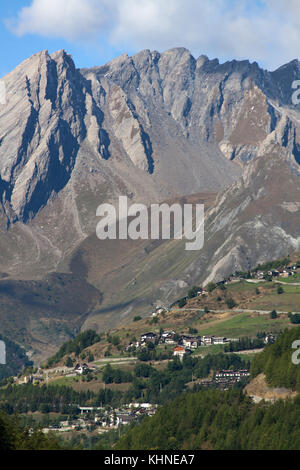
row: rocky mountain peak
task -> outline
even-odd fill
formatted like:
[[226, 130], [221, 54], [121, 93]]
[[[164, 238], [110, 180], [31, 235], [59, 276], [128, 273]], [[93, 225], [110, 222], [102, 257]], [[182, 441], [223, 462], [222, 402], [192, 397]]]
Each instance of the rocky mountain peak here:
[[78, 142], [85, 135], [84, 122], [83, 123], [85, 97], [83, 92], [82, 77], [76, 70], [73, 62], [69, 56], [62, 51], [50, 56], [47, 51], [42, 51], [21, 64], [15, 71], [4, 78], [7, 91], [7, 105], [1, 106], [0, 115], [1, 143], [0, 171], [2, 180], [6, 182], [5, 201], [17, 218], [25, 220], [40, 209], [47, 201], [51, 195], [61, 190], [65, 185], [73, 168], [78, 147]]
[[[0, 108], [1, 147], [0, 170], [4, 211], [9, 221], [30, 219], [66, 186], [73, 172], [79, 150], [84, 147], [89, 155], [93, 155], [92, 167], [102, 161], [110, 161], [111, 167], [119, 164], [144, 172], [145, 176], [154, 175], [154, 186], [165, 187], [164, 196], [170, 194], [175, 186], [179, 193], [217, 188], [235, 179], [241, 166], [260, 155], [274, 142], [289, 150], [290, 165], [297, 165], [300, 157], [297, 117], [289, 105], [291, 83], [299, 71], [299, 61], [293, 61], [274, 72], [262, 71], [255, 62], [233, 60], [222, 64], [203, 55], [196, 60], [186, 48], [178, 47], [164, 52], [145, 50], [131, 57], [125, 54], [104, 65], [90, 69], [77, 70], [71, 56], [62, 50], [49, 55], [48, 51], [42, 51], [32, 56], [4, 78], [7, 86], [7, 105]], [[189, 166], [190, 174], [184, 171]]]

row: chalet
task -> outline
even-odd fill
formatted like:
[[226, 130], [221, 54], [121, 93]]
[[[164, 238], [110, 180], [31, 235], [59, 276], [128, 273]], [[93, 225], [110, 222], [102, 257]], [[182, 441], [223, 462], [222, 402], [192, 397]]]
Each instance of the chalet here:
[[152, 407], [157, 407], [157, 405], [154, 405], [150, 403], [130, 403], [129, 406], [131, 408], [139, 408], [150, 409]]
[[213, 344], [226, 344], [224, 343], [228, 342], [227, 338], [225, 337], [212, 337]]
[[257, 279], [264, 279], [265, 277], [265, 273], [262, 271], [258, 271], [256, 274]]
[[198, 292], [197, 290], [197, 296], [199, 297], [208, 295], [207, 294], [207, 290], [204, 288], [199, 288]]
[[185, 336], [181, 336], [179, 339], [179, 344], [184, 346], [185, 348], [192, 349], [197, 349], [200, 345], [201, 347], [201, 338], [199, 337], [193, 337]]
[[79, 363], [75, 365], [74, 372], [78, 375], [82, 375], [88, 372], [89, 370], [89, 368], [87, 364], [86, 363], [80, 364]]
[[31, 376], [26, 376], [22, 377], [19, 379], [18, 380], [18, 384], [21, 385], [25, 384], [32, 383], [32, 376], [30, 375]]
[[287, 269], [284, 269], [280, 271], [279, 276], [285, 278], [286, 278], [292, 275], [292, 272]]
[[116, 425], [119, 426], [130, 424], [135, 418], [136, 417], [126, 414], [117, 414], [116, 419]]
[[162, 308], [158, 308], [156, 312], [159, 316], [160, 314], [164, 313], [164, 309]]
[[268, 270], [268, 275], [272, 277], [278, 277], [279, 275], [279, 271], [275, 270], [270, 270], [269, 272]]
[[141, 336], [141, 343], [145, 343], [150, 342], [154, 343], [156, 341], [157, 337], [157, 335], [155, 333], [151, 332], [147, 333], [146, 333], [142, 335]]
[[174, 338], [176, 333], [174, 331], [170, 330], [171, 331], [166, 331], [162, 333], [160, 339], [160, 343], [162, 344], [166, 343], [167, 344], [174, 344], [175, 342]]
[[267, 334], [264, 339], [264, 343], [267, 344], [272, 344], [276, 341], [277, 337], [276, 335], [271, 334]]
[[184, 359], [182, 358], [186, 355], [192, 354], [190, 350], [185, 348], [182, 346], [178, 346], [174, 348], [174, 352], [173, 355], [179, 357], [180, 359]]
[[163, 341], [167, 344], [175, 344], [175, 340], [171, 337], [168, 337]]
[[172, 337], [172, 338], [174, 337], [176, 333], [174, 331], [170, 330], [171, 331], [166, 331], [162, 333], [161, 337], [166, 339], [167, 338]]
[[32, 382], [33, 384], [37, 384], [45, 381], [44, 380], [44, 379], [42, 375], [33, 375], [32, 378]]
[[215, 382], [212, 380], [203, 380], [200, 382], [200, 386], [206, 388], [210, 388], [215, 386]]
[[202, 344], [205, 346], [209, 346], [213, 344], [213, 337], [211, 336], [203, 336], [202, 339]]

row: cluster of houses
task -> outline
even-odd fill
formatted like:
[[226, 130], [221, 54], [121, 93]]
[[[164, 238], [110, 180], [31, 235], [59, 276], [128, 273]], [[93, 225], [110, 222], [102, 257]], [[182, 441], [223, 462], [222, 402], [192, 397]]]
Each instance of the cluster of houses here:
[[17, 385], [32, 384], [36, 385], [40, 383], [44, 382], [45, 379], [44, 376], [38, 373], [36, 374], [31, 374], [20, 377], [14, 377], [14, 383]]
[[19, 377], [14, 377], [14, 383], [17, 385], [30, 384], [37, 385], [48, 381], [49, 378], [53, 378], [57, 376], [75, 377], [84, 375], [90, 372], [94, 372], [98, 370], [95, 366], [85, 363], [78, 363], [73, 367], [58, 367], [53, 369], [49, 369], [45, 371], [40, 369], [36, 372]]
[[263, 280], [267, 278], [267, 277], [276, 278], [287, 278], [293, 275], [297, 274], [298, 270], [300, 267], [299, 265], [295, 265], [293, 266], [289, 266], [281, 269], [277, 269], [265, 271], [259, 270], [253, 274], [256, 279]]
[[[193, 350], [197, 349], [202, 346], [210, 346], [216, 344], [223, 344], [227, 343], [231, 340], [224, 337], [210, 336], [198, 336], [184, 335], [178, 336], [173, 330], [169, 330], [158, 334], [151, 332], [145, 333], [141, 335], [141, 339], [135, 345], [135, 347], [140, 348], [146, 347], [148, 343], [152, 343], [156, 345], [163, 345], [161, 344], [170, 345], [174, 345], [174, 356], [178, 356], [181, 358], [185, 355], [191, 354]], [[133, 346], [131, 343], [129, 347]]]
[[217, 383], [219, 383], [231, 381], [237, 382], [244, 378], [249, 378], [250, 374], [249, 370], [244, 369], [242, 370], [236, 370], [238, 371], [230, 370], [222, 370], [216, 373], [214, 378]]
[[154, 416], [157, 410], [158, 405], [147, 403], [132, 403], [117, 409], [107, 409], [100, 407], [77, 407], [81, 413], [81, 416], [71, 421], [63, 421], [58, 425], [50, 426], [42, 430], [45, 434], [51, 431], [66, 432], [91, 428], [93, 429], [97, 428], [99, 433], [102, 433], [112, 429], [116, 429], [122, 426], [127, 425], [142, 416]]
[[133, 421], [137, 419], [142, 416], [154, 416], [157, 410], [157, 405], [148, 403], [141, 403], [143, 404], [136, 403], [132, 403], [134, 404], [125, 405], [121, 408], [116, 410], [110, 411], [105, 411], [101, 417], [95, 417], [95, 421], [103, 428], [108, 429], [115, 429], [121, 426], [129, 424]]
[[210, 346], [216, 344], [224, 344], [229, 342], [230, 340], [225, 337], [208, 336], [196, 337], [186, 336], [184, 335], [179, 337], [178, 344], [174, 349], [174, 356], [178, 356], [181, 360], [185, 355], [188, 355], [192, 353], [192, 351], [202, 346]]
[[221, 389], [225, 390], [233, 386], [237, 383], [244, 379], [250, 378], [250, 372], [246, 368], [242, 370], [222, 370], [217, 372], [212, 379], [208, 380], [203, 380], [200, 385], [205, 388], [217, 387]]
[[[172, 329], [158, 334], [151, 332], [145, 333], [141, 335], [141, 339], [135, 344], [136, 348], [141, 348], [146, 347], [149, 342], [151, 342], [156, 345], [174, 345], [173, 355], [182, 359], [184, 356], [189, 355], [195, 350], [201, 347], [216, 345], [222, 345], [239, 340], [236, 338], [227, 338], [223, 336], [207, 335], [202, 336], [184, 335], [177, 335]], [[265, 344], [271, 344], [275, 342], [277, 335], [271, 334], [265, 334], [264, 341]]]

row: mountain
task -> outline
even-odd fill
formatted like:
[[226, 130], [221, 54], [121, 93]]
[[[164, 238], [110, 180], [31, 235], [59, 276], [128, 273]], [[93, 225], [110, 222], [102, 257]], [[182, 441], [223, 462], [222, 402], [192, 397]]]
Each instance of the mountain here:
[[[103, 202], [115, 201], [119, 195], [128, 195], [133, 201], [152, 202], [201, 191], [218, 190], [230, 183], [240, 174], [239, 169], [225, 159], [220, 150], [208, 142], [184, 138], [185, 130], [171, 115], [169, 105], [163, 105], [172, 98], [159, 96], [157, 103], [151, 103], [152, 96], [141, 97], [140, 92], [146, 85], [136, 83], [139, 79], [134, 77], [135, 67], [143, 68], [143, 53], [133, 68], [131, 59], [123, 57], [104, 68], [82, 72], [76, 69], [72, 59], [63, 50], [51, 55], [44, 51], [33, 56], [4, 78], [7, 91], [7, 105], [1, 107], [0, 114], [1, 141], [0, 154], [0, 179], [2, 210], [2, 238], [7, 251], [0, 261], [3, 271], [13, 274], [27, 274], [33, 275], [55, 269], [65, 254], [88, 235], [95, 231], [97, 206]], [[173, 76], [177, 63], [166, 63], [160, 73], [166, 75], [166, 88], [170, 87], [167, 76]], [[25, 253], [21, 242], [16, 252], [17, 238], [22, 237], [27, 246], [34, 247]], [[111, 68], [113, 74], [110, 80], [102, 71]], [[6, 228], [10, 228], [9, 241], [5, 235]], [[151, 81], [151, 74], [145, 70], [146, 77]], [[183, 67], [186, 61], [183, 54]]]
[[[0, 292], [2, 331], [6, 336], [14, 335], [20, 320], [24, 346], [32, 346], [40, 356], [54, 351], [59, 344], [78, 333], [81, 328], [108, 328], [125, 321], [137, 311], [146, 312], [156, 301], [170, 302], [195, 282], [207, 282], [231, 273], [235, 267], [246, 269], [270, 258], [277, 258], [300, 248], [300, 237], [297, 222], [300, 207], [299, 186], [300, 141], [299, 136], [299, 107], [292, 105], [292, 83], [300, 74], [299, 61], [294, 61], [273, 72], [262, 70], [256, 63], [232, 61], [221, 64], [204, 56], [196, 59], [183, 47], [161, 53], [145, 50], [131, 57], [125, 54], [103, 66], [79, 70], [65, 51], [37, 53], [3, 78], [7, 92], [7, 104], [0, 106], [0, 261]], [[199, 252], [185, 252], [183, 241], [99, 241], [95, 234], [97, 222], [96, 209], [102, 203], [115, 203], [120, 195], [127, 195], [132, 202], [152, 203], [160, 201], [202, 202], [206, 204], [205, 248]], [[59, 299], [55, 293], [59, 285]]]

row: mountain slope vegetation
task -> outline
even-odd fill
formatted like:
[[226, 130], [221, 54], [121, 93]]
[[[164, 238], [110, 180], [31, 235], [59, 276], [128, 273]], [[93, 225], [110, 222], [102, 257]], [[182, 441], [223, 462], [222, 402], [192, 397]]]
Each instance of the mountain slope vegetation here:
[[116, 447], [122, 450], [217, 450], [286, 450], [299, 449], [300, 445], [299, 423], [300, 413], [300, 400], [298, 396], [294, 401], [278, 402], [271, 405], [262, 404], [256, 405], [241, 391], [207, 391], [195, 393], [184, 394], [164, 406], [154, 417], [145, 419], [143, 423], [127, 433], [119, 442]]
[[293, 343], [300, 340], [300, 326], [293, 329], [284, 331], [279, 337], [275, 343], [266, 347], [261, 353], [256, 355], [251, 364], [251, 376], [254, 377], [261, 373], [265, 374], [268, 384], [272, 386], [283, 387], [300, 392], [300, 368], [298, 364], [293, 363], [292, 357], [298, 347], [293, 348]]

